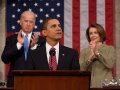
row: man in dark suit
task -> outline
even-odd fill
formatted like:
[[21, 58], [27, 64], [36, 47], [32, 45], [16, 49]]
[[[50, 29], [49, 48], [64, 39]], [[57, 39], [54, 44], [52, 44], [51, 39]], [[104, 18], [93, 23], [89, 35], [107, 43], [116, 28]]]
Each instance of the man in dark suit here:
[[[52, 71], [61, 70], [80, 70], [79, 60], [79, 56], [77, 50], [70, 48], [64, 46], [59, 43], [59, 42], [62, 37], [62, 31], [60, 23], [57, 19], [51, 18], [49, 19], [48, 19], [43, 22], [42, 31], [43, 36], [46, 38], [46, 42], [45, 45], [42, 46], [30, 52], [29, 57], [29, 58], [33, 60], [34, 65], [34, 69], [39, 70], [54, 70]], [[52, 56], [55, 56], [56, 57], [56, 61], [55, 62], [52, 58]], [[51, 48], [54, 48], [52, 51]], [[55, 65], [55, 69], [54, 67]]]
[[[20, 20], [21, 30], [17, 33], [19, 34], [15, 34], [11, 36], [7, 37], [5, 47], [4, 49], [1, 57], [3, 62], [6, 64], [10, 64], [10, 69], [8, 74], [7, 87], [13, 87], [13, 77], [12, 70], [33, 70], [33, 62], [32, 60], [27, 58], [27, 54], [28, 55], [30, 50], [33, 49], [37, 48], [38, 43], [40, 47], [40, 45], [44, 42], [44, 39], [33, 33], [33, 31], [35, 24], [36, 18], [35, 13], [34, 13], [30, 11], [24, 11], [21, 15]], [[28, 49], [26, 49], [27, 50], [25, 54], [25, 41], [26, 43], [27, 42]], [[27, 41], [26, 41], [25, 40], [25, 36], [27, 36]]]

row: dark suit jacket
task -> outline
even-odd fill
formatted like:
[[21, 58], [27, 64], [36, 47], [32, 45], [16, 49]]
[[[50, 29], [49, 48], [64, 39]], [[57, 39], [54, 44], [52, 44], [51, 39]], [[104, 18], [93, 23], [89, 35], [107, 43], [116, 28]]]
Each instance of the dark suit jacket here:
[[[79, 59], [78, 52], [75, 50], [71, 48], [70, 48], [60, 45], [59, 48], [59, 56], [57, 70], [80, 70]], [[49, 66], [48, 64], [46, 52], [46, 48], [45, 45], [42, 45], [42, 46], [35, 50], [31, 51], [30, 50], [29, 59], [32, 59], [34, 64], [34, 69], [37, 70], [49, 70]]]
[[[10, 64], [10, 69], [8, 74], [8, 78], [7, 85], [8, 87], [12, 87], [13, 85], [13, 79], [12, 70], [32, 70], [33, 68], [33, 61], [30, 59], [29, 58], [26, 62], [25, 60], [24, 53], [24, 48], [23, 47], [19, 50], [18, 50], [16, 45], [17, 41], [17, 34], [14, 34], [14, 35], [7, 37], [5, 47], [4, 49], [1, 57], [3, 62], [6, 64]], [[42, 43], [44, 42], [44, 40], [41, 36], [39, 39], [38, 45], [39, 43], [39, 46], [43, 44]], [[28, 51], [28, 55], [29, 54], [30, 48]]]

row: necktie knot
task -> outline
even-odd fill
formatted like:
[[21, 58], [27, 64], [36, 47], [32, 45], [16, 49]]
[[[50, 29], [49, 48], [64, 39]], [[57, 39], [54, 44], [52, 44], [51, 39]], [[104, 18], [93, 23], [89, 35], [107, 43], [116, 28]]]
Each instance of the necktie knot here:
[[53, 47], [49, 50], [55, 50], [55, 48]]
[[56, 53], [55, 48], [51, 48], [49, 52], [50, 56], [54, 56]]
[[28, 38], [28, 34], [26, 34], [25, 37]]

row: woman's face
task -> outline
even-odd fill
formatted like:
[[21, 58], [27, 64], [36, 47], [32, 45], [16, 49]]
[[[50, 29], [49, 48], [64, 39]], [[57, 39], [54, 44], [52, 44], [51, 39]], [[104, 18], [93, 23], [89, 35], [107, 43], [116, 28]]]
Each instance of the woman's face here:
[[100, 36], [96, 28], [92, 27], [89, 29], [89, 33], [90, 41], [99, 42], [100, 40]]

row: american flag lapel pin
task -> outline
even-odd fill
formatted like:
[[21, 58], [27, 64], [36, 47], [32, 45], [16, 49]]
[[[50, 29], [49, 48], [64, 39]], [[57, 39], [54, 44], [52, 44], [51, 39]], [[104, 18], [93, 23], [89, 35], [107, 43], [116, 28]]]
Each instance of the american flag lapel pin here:
[[62, 56], [65, 56], [65, 54], [62, 54]]

